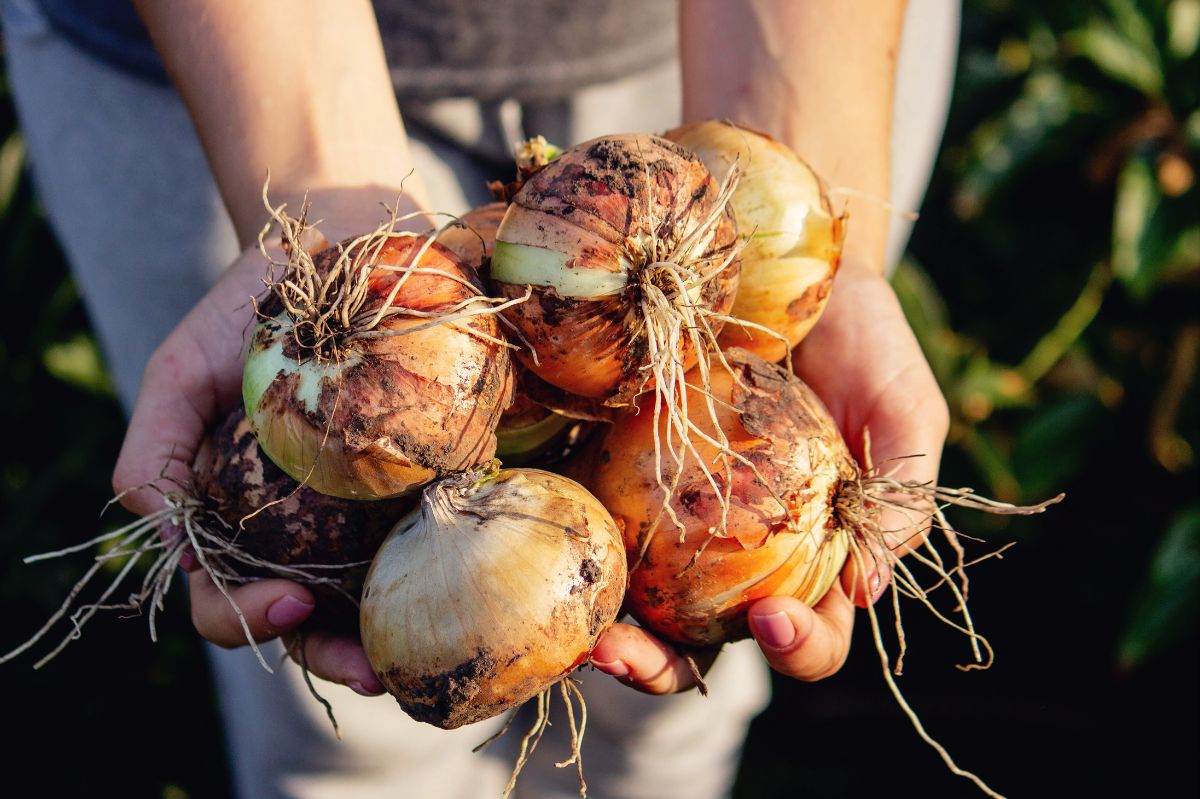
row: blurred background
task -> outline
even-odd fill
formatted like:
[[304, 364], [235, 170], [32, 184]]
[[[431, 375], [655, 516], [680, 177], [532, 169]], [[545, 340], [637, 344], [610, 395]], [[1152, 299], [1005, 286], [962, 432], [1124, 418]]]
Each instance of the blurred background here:
[[[954, 421], [941, 479], [1012, 502], [1034, 502], [1064, 491], [1068, 499], [1042, 516], [1013, 520], [956, 510], [950, 520], [970, 535], [969, 556], [1016, 544], [971, 569], [971, 614], [998, 654], [990, 671], [959, 672], [971, 654], [964, 638], [907, 601], [904, 618], [908, 649], [899, 685], [931, 734], [1000, 792], [1016, 796], [1199, 795], [1198, 610], [1200, 595], [1200, 184], [1200, 0], [966, 0], [955, 99], [936, 175], [895, 285], [951, 405]], [[16, 645], [56, 609], [87, 563], [87, 555], [24, 566], [23, 556], [76, 543], [129, 520], [117, 511], [100, 518], [124, 424], [74, 287], [39, 213], [24, 166], [23, 146], [5, 87], [0, 90], [0, 280], [7, 312], [0, 320], [0, 413], [18, 428], [0, 452], [0, 651]], [[38, 777], [51, 797], [119, 784], [122, 796], [179, 799], [225, 795], [226, 774], [205, 662], [180, 593], [171, 596], [154, 645], [142, 620], [96, 618], [84, 638], [39, 672], [28, 656], [2, 667], [9, 763]], [[833, 678], [812, 686], [777, 680], [775, 702], [751, 729], [737, 797], [861, 796], [884, 791], [938, 798], [980, 795], [921, 742], [885, 685], [865, 617], [860, 619], [849, 664]]]

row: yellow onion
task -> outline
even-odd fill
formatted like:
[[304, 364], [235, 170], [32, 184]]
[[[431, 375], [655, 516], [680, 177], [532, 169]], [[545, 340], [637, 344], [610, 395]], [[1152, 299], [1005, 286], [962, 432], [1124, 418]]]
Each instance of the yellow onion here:
[[720, 336], [721, 347], [744, 347], [771, 361], [778, 361], [808, 333], [824, 309], [840, 260], [845, 218], [835, 213], [819, 176], [787, 146], [770, 137], [726, 121], [709, 120], [684, 126], [663, 134], [697, 154], [717, 180], [722, 180], [736, 162], [742, 176], [730, 201], [740, 234], [748, 238], [742, 253], [742, 274], [731, 316], [767, 328], [785, 337], [787, 343], [748, 326], [726, 325]]
[[507, 204], [502, 202], [494, 202], [472, 209], [458, 218], [457, 222], [443, 229], [437, 236], [437, 242], [454, 253], [464, 265], [475, 270], [481, 277], [486, 278], [488, 269], [494, 248], [496, 232], [507, 209]]
[[[472, 272], [447, 249], [423, 236], [394, 233], [388, 229], [324, 250], [276, 286], [275, 306], [288, 305], [255, 328], [245, 366], [243, 392], [246, 411], [264, 452], [291, 477], [323, 493], [345, 498], [376, 499], [403, 495], [441, 476], [486, 463], [495, 453], [494, 427], [511, 397], [511, 363], [495, 317]], [[279, 295], [298, 286], [309, 290], [298, 298]]]
[[532, 469], [481, 469], [434, 483], [423, 492], [420, 508], [401, 521], [381, 547], [372, 564], [362, 597], [360, 624], [364, 649], [381, 682], [412, 718], [448, 729], [492, 717], [544, 691], [587, 660], [601, 633], [615, 621], [625, 587], [626, 569], [621, 533], [604, 507], [578, 484], [556, 474]]
[[[625, 606], [644, 626], [669, 639], [689, 645], [711, 645], [748, 636], [746, 610], [751, 603], [767, 596], [791, 595], [813, 605], [830, 588], [845, 561], [853, 535], [836, 511], [845, 485], [857, 479], [858, 470], [831, 416], [813, 392], [794, 375], [741, 349], [724, 352], [733, 372], [712, 372], [718, 423], [728, 441], [728, 471], [716, 464], [719, 450], [700, 437], [693, 439], [697, 455], [688, 454], [680, 471], [667, 461], [660, 472], [654, 453], [654, 415], [646, 409], [621, 415], [586, 454], [583, 481], [623, 527], [631, 568]], [[709, 413], [692, 390], [691, 420], [711, 437], [715, 437]], [[679, 478], [666, 513], [663, 509], [664, 487]]]
[[736, 292], [738, 268], [733, 219], [727, 208], [728, 195], [694, 154], [659, 137], [632, 134], [602, 137], [572, 148], [532, 174], [514, 198], [498, 230], [490, 277], [500, 296], [517, 299], [532, 290], [531, 299], [503, 311], [532, 351], [518, 350], [523, 363], [543, 380], [566, 391], [620, 407], [676, 369], [680, 377], [706, 346], [704, 328], [717, 332]]

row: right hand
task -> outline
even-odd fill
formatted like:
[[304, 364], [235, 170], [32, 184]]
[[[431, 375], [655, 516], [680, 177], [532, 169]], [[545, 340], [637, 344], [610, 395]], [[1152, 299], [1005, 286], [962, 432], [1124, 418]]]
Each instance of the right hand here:
[[[262, 293], [266, 263], [256, 245], [246, 249], [220, 279], [158, 347], [148, 363], [113, 476], [113, 486], [125, 507], [143, 516], [163, 508], [162, 494], [148, 486], [154, 483], [167, 492], [192, 483], [191, 466], [205, 436], [241, 401], [242, 373], [248, 338], [255, 320], [251, 297]], [[306, 586], [283, 579], [262, 579], [229, 589], [255, 641], [260, 642], [292, 633], [313, 613], [316, 598]], [[401, 191], [383, 187], [326, 190], [311, 194], [314, 210], [325, 217], [320, 228], [332, 243], [373, 229], [384, 212], [379, 202], [394, 204]], [[314, 675], [372, 696], [383, 692], [357, 639], [305, 631], [305, 664]], [[206, 639], [227, 649], [248, 644], [246, 634], [232, 606], [193, 557], [181, 561], [188, 574], [194, 628]], [[401, 214], [418, 209], [402, 197]], [[288, 204], [293, 215], [299, 211], [299, 202]], [[421, 225], [419, 217], [408, 224]]]

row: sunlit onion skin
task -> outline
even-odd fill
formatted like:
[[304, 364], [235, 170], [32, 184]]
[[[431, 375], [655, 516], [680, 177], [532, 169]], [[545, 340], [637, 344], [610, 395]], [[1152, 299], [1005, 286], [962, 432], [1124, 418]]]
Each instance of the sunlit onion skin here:
[[[718, 419], [733, 450], [755, 466], [767, 485], [759, 481], [750, 466], [734, 462], [727, 536], [709, 538], [721, 519], [720, 505], [693, 457], [688, 458], [671, 506], [686, 529], [685, 539], [666, 515], [660, 522], [639, 565], [639, 554], [649, 527], [660, 510], [663, 493], [656, 483], [652, 408], [622, 415], [586, 455], [591, 465], [582, 481], [623, 525], [631, 569], [625, 607], [645, 626], [671, 641], [703, 647], [748, 636], [746, 609], [753, 600], [787, 594], [813, 605], [831, 587], [846, 557], [851, 534], [840, 523], [833, 507], [843, 483], [857, 478], [858, 470], [833, 421], [819, 399], [798, 378], [744, 350], [724, 351], [744, 389], [722, 370], [713, 372], [713, 391], [719, 400]], [[711, 433], [712, 428], [695, 392], [691, 392], [692, 421]], [[702, 458], [710, 461], [717, 451], [702, 440], [693, 440]], [[724, 491], [725, 473], [718, 465], [712, 469]], [[693, 565], [687, 567], [701, 546], [705, 548]], [[664, 479], [674, 473], [664, 466]], [[770, 493], [784, 500], [786, 510]]]
[[680, 127], [663, 135], [697, 154], [719, 182], [736, 162], [743, 174], [731, 201], [740, 234], [749, 238], [742, 252], [742, 275], [731, 315], [738, 319], [762, 325], [786, 337], [787, 344], [760, 331], [732, 324], [725, 326], [719, 339], [722, 347], [745, 347], [769, 361], [780, 361], [789, 349], [797, 345], [818, 321], [827, 301], [840, 260], [846, 218], [834, 211], [820, 177], [789, 148], [769, 136], [726, 121], [709, 120]]
[[576, 483], [558, 475], [534, 469], [512, 469], [482, 476], [478, 471], [440, 481], [425, 489], [420, 508], [401, 522], [383, 544], [372, 565], [361, 602], [361, 635], [367, 656], [384, 686], [412, 718], [448, 729], [486, 719], [518, 705], [547, 688], [586, 661], [599, 636], [616, 619], [625, 586], [625, 555], [620, 531], [604, 507]]
[[496, 232], [507, 209], [507, 202], [493, 202], [470, 210], [458, 219], [458, 223], [447, 228], [438, 234], [437, 241], [456, 255], [463, 265], [474, 270], [481, 278], [486, 279], [495, 243]]
[[[359, 565], [340, 570], [308, 570], [315, 575], [336, 579], [336, 586], [312, 586], [324, 600], [359, 596], [368, 564], [395, 523], [415, 505], [415, 497], [371, 502], [357, 502], [329, 496], [300, 485], [262, 454], [243, 411], [238, 407], [205, 443], [193, 464], [197, 492], [207, 509], [224, 520], [226, 536], [248, 555], [276, 565], [297, 567]], [[333, 608], [325, 601], [318, 603], [318, 625], [356, 627], [357, 611], [348, 602]], [[238, 569], [249, 576], [281, 576], [277, 571], [249, 569], [243, 565]]]
[[[507, 298], [522, 296], [531, 285], [533, 298], [504, 312], [536, 352], [536, 359], [523, 349], [518, 357], [543, 380], [566, 391], [617, 406], [629, 404], [636, 394], [654, 385], [645, 371], [647, 344], [639, 284], [688, 232], [704, 226], [717, 201], [719, 187], [698, 158], [680, 146], [657, 137], [631, 134], [598, 138], [570, 149], [531, 176], [514, 198], [498, 232], [491, 277], [497, 292]], [[691, 301], [721, 314], [731, 309], [737, 285], [737, 259], [688, 297]], [[732, 214], [726, 208], [706, 230], [700, 256], [707, 265], [726, 261], [736, 243]], [[693, 364], [697, 355], [689, 342], [677, 356], [685, 365]]]
[[[495, 452], [495, 425], [511, 398], [512, 378], [508, 349], [464, 330], [468, 327], [496, 340], [501, 334], [495, 316], [479, 316], [433, 325], [408, 334], [345, 340], [335, 356], [318, 357], [297, 343], [286, 311], [255, 328], [246, 362], [243, 390], [246, 411], [264, 452], [291, 477], [323, 493], [350, 499], [381, 499], [412, 492], [435, 478], [487, 462]], [[418, 266], [456, 277], [411, 273], [392, 303], [392, 307], [439, 313], [476, 294], [473, 271], [462, 266], [450, 251], [433, 243], [421, 258]], [[390, 237], [376, 261], [380, 264], [406, 267], [424, 240], [418, 237]], [[378, 268], [370, 273], [368, 309], [379, 309], [402, 274]], [[401, 314], [383, 319], [377, 330], [393, 333], [428, 325], [431, 319]], [[327, 268], [337, 254], [332, 247], [315, 256], [318, 269]]]

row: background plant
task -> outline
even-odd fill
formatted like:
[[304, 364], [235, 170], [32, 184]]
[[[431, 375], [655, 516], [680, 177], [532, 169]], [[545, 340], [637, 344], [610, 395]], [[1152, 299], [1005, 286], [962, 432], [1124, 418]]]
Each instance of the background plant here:
[[[917, 613], [905, 616], [911, 647], [901, 685], [932, 733], [1000, 790], [1023, 796], [1197, 793], [1197, 608], [1200, 591], [1200, 387], [1200, 181], [1200, 0], [966, 0], [957, 87], [943, 152], [910, 251], [894, 282], [952, 407], [954, 424], [941, 475], [947, 484], [974, 485], [1004, 499], [1029, 502], [1065, 489], [1068, 501], [1040, 517], [1007, 522], [959, 512], [957, 525], [982, 537], [979, 553], [1016, 541], [1003, 560], [980, 564], [973, 572], [972, 611], [999, 653], [992, 671], [961, 675], [952, 666], [966, 657], [960, 641]], [[123, 520], [119, 513], [99, 520], [124, 425], [75, 289], [36, 206], [6, 88], [0, 102], [0, 280], [9, 304], [0, 324], [1, 410], [15, 427], [0, 455], [0, 602], [5, 618], [0, 649], [17, 642], [54, 609], [81, 564], [65, 561], [23, 566], [22, 556], [75, 543]], [[84, 638], [43, 671], [30, 672], [23, 661], [5, 667], [7, 716], [18, 740], [9, 761], [42, 780], [48, 795], [68, 795], [106, 783], [130, 797], [220, 796], [227, 792], [221, 740], [201, 646], [192, 632], [180, 596], [155, 647], [138, 620], [96, 619]], [[974, 796], [916, 738], [883, 686], [869, 640], [860, 637], [842, 674], [814, 686], [777, 680], [776, 701], [753, 727], [737, 791], [740, 797], [857, 796], [881, 790], [936, 796]]]

